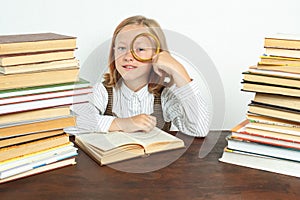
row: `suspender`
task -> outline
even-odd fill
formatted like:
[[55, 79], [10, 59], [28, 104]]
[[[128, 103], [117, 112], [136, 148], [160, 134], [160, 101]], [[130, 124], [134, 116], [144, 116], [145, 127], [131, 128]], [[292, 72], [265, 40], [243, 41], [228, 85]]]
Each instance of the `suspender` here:
[[[157, 127], [165, 131], [169, 131], [171, 126], [171, 122], [165, 122], [163, 118], [162, 106], [161, 105], [161, 99], [159, 95], [159, 97], [155, 96], [154, 99], [154, 104], [153, 111], [154, 111], [152, 115], [156, 117], [157, 121]], [[104, 115], [108, 115], [112, 116], [114, 115], [112, 111], [113, 93], [113, 88], [111, 87], [105, 87], [108, 93], [108, 102], [107, 107], [104, 113]]]

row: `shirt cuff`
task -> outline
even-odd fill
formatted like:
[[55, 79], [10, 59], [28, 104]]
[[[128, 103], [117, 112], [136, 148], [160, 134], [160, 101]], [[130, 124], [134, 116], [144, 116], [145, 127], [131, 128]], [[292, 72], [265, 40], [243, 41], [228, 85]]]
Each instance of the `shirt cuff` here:
[[108, 132], [111, 125], [113, 121], [116, 117], [112, 116], [101, 116], [101, 120], [98, 121], [97, 128], [96, 132]]

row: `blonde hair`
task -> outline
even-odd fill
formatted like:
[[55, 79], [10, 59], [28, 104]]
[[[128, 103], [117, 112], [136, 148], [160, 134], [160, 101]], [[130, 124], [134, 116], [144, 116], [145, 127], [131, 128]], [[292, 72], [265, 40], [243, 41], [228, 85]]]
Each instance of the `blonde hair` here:
[[[161, 51], [168, 51], [167, 45], [166, 41], [165, 36], [160, 26], [155, 20], [146, 18], [146, 17], [138, 15], [139, 16], [133, 16], [126, 19], [121, 22], [116, 28], [113, 34], [109, 56], [109, 73], [104, 74], [104, 85], [107, 87], [112, 87], [119, 88], [120, 86], [120, 82], [121, 76], [117, 70], [116, 71], [115, 62], [114, 47], [116, 38], [119, 33], [125, 26], [132, 25], [141, 25], [147, 28], [149, 31], [151, 33], [157, 37], [161, 45]], [[148, 91], [156, 96], [159, 96], [164, 86], [164, 77], [160, 77], [152, 70], [149, 77]]]

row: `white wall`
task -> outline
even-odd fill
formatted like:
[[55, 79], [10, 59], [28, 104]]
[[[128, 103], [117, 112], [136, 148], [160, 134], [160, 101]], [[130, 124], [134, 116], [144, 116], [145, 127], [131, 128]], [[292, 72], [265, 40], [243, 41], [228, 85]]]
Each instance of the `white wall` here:
[[184, 35], [194, 41], [205, 50], [214, 63], [221, 77], [225, 91], [226, 103], [226, 115], [223, 127], [212, 127], [228, 129], [245, 118], [248, 103], [254, 94], [240, 91], [242, 77], [241, 73], [257, 62], [259, 57], [263, 52], [263, 40], [266, 35], [279, 32], [292, 33], [300, 33], [300, 1], [296, 0], [254, 0], [250, 1], [234, 0], [219, 1], [215, 0], [196, 0], [190, 1], [174, 0], [170, 1], [154, 0], [150, 1], [134, 0], [118, 0], [113, 1], [87, 0], [3, 0], [1, 0], [0, 35], [45, 32], [54, 32], [78, 37], [78, 48], [76, 55], [83, 67], [88, 68], [83, 71], [83, 76], [90, 76], [93, 80], [94, 69], [89, 69], [89, 63], [97, 64], [97, 48], [111, 37], [113, 31], [117, 24], [129, 16], [140, 14], [157, 20], [163, 28], [177, 32]]

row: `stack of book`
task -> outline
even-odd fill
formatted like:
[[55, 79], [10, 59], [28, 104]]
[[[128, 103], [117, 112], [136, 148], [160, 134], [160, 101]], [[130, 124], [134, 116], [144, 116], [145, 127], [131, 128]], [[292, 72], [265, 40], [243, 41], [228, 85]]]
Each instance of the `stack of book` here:
[[255, 92], [255, 97], [248, 106], [247, 119], [232, 129], [232, 134], [227, 137], [228, 145], [224, 151], [220, 161], [229, 163], [293, 176], [300, 177], [300, 35], [277, 34], [270, 37], [266, 37], [264, 45], [265, 49], [265, 55], [261, 56], [260, 61], [256, 66], [251, 66], [248, 71], [243, 73], [243, 91], [251, 92]]
[[74, 54], [76, 47], [76, 38], [52, 33], [41, 33], [37, 34], [28, 34], [0, 36], [0, 183], [9, 181], [65, 166], [75, 164], [75, 157], [77, 154], [77, 150], [63, 129], [67, 127], [75, 125], [75, 118], [70, 111], [70, 106], [75, 103], [83, 103], [88, 101], [87, 94], [91, 92], [90, 84], [86, 81], [78, 78], [79, 67], [79, 63]]

